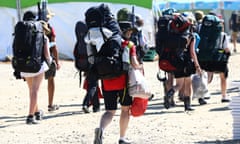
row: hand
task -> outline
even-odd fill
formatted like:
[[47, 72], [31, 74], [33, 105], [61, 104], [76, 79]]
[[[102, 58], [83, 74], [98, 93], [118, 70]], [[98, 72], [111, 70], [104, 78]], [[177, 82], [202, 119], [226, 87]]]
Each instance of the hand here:
[[55, 62], [56, 68], [58, 71], [60, 69], [61, 65], [59, 63]]
[[196, 66], [196, 73], [200, 75], [202, 74], [202, 68], [201, 70], [200, 66]]

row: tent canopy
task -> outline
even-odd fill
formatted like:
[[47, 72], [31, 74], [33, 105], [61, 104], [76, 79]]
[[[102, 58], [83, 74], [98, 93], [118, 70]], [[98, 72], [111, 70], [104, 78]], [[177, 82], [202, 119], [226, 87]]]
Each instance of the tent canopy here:
[[163, 9], [167, 7], [171, 7], [175, 8], [179, 10], [183, 10], [198, 9], [216, 9], [233, 10], [239, 10], [240, 8], [240, 1], [238, 0], [180, 0], [182, 1], [174, 0], [155, 0], [153, 5], [158, 7], [161, 9]]
[[[48, 3], [55, 3], [72, 2], [107, 2], [112, 3], [127, 4], [134, 5], [150, 9], [152, 8], [152, 0], [90, 0], [92, 1], [86, 0], [49, 0]], [[16, 8], [16, 0], [1, 0], [0, 2], [0, 6], [2, 7], [5, 7]], [[36, 3], [41, 1], [39, 0], [20, 0], [22, 8], [24, 8], [32, 6], [38, 4]]]
[[[91, 0], [91, 2], [82, 2], [83, 0], [51, 0], [51, 3], [49, 0], [48, 8], [55, 13], [54, 17], [50, 19], [49, 23], [50, 22], [54, 28], [56, 32], [56, 36], [57, 46], [59, 50], [60, 58], [65, 59], [73, 59], [73, 50], [76, 40], [75, 34], [74, 30], [76, 22], [80, 20], [84, 21], [85, 19], [84, 13], [89, 7], [99, 5], [104, 2], [104, 3], [108, 4], [112, 12], [116, 15], [117, 11], [123, 7], [127, 8], [131, 10], [134, 4], [136, 14], [140, 14], [145, 20], [145, 25], [143, 30], [148, 37], [150, 42], [154, 42], [153, 18], [151, 14], [151, 8], [152, 0], [114, 0], [114, 3], [109, 3], [106, 1], [113, 1], [111, 0], [102, 0], [104, 1], [96, 0]], [[12, 55], [12, 41], [13, 37], [12, 34], [14, 30], [14, 26], [18, 20], [16, 7], [16, 0], [0, 0], [0, 19], [1, 17], [0, 26], [1, 24], [0, 31], [0, 60], [4, 60], [7, 57]], [[29, 10], [37, 11], [37, 0], [21, 0], [21, 4], [24, 8], [22, 12]], [[74, 3], [73, 1], [78, 1]]]

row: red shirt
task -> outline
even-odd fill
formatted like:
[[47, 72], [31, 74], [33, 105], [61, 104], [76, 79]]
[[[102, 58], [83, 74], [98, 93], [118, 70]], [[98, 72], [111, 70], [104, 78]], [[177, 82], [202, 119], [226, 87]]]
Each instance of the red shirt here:
[[[124, 89], [126, 87], [127, 83], [127, 74], [124, 74], [120, 76], [115, 78], [109, 79], [107, 79], [103, 80], [103, 88], [105, 91], [120, 90]], [[122, 46], [125, 48], [129, 48], [130, 50], [130, 57], [132, 56], [136, 56], [136, 49], [135, 45], [131, 42], [124, 40], [126, 41], [122, 42]]]

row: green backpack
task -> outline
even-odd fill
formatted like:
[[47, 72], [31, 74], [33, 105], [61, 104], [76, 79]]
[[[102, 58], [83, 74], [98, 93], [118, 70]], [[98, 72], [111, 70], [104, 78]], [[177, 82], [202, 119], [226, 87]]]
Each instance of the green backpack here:
[[201, 39], [199, 45], [198, 60], [201, 62], [211, 61], [215, 61], [213, 58], [213, 52], [215, 52], [217, 48], [218, 50], [219, 48], [221, 39], [222, 25], [220, 20], [217, 16], [211, 15], [206, 15], [203, 19], [199, 35]]

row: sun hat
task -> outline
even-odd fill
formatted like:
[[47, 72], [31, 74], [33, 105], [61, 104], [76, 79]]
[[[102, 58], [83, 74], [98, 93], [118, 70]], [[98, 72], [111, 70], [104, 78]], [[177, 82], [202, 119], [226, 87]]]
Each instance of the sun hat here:
[[47, 16], [45, 16], [49, 19], [53, 17], [54, 15], [55, 17], [55, 13], [54, 13], [49, 9], [47, 9]]
[[46, 22], [42, 20], [38, 21], [42, 24], [43, 28], [46, 32], [46, 33], [50, 33], [51, 31], [48, 26], [47, 22]]
[[36, 13], [35, 13], [32, 11], [26, 11], [23, 16], [23, 20], [35, 20], [36, 18]]
[[196, 20], [198, 21], [202, 19], [203, 19], [204, 15], [204, 12], [200, 10], [196, 10], [198, 11], [195, 11], [194, 15]]

